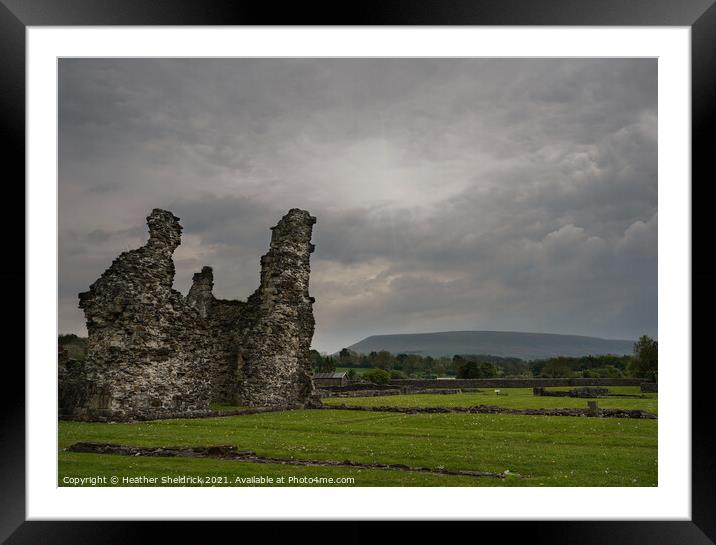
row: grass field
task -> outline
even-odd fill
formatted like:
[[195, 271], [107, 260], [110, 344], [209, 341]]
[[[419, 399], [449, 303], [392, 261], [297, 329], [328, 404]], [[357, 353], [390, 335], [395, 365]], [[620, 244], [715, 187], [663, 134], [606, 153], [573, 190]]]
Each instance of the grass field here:
[[[454, 394], [425, 394], [340, 398], [327, 398], [322, 400], [325, 405], [338, 405], [342, 404], [366, 406], [419, 407], [466, 407], [484, 404], [520, 409], [535, 408], [586, 408], [587, 398], [553, 397], [542, 397], [534, 396], [531, 388], [500, 388], [500, 395], [496, 395], [493, 389], [486, 389], [482, 392]], [[600, 408], [610, 408], [639, 409], [658, 414], [658, 401], [657, 394], [647, 394], [645, 399], [612, 397], [596, 399]], [[631, 394], [640, 394], [639, 387], [609, 387], [610, 393]], [[556, 390], [566, 390], [571, 388], [549, 388]]]
[[[355, 479], [353, 486], [655, 486], [657, 482], [657, 420], [645, 420], [470, 414], [422, 414], [410, 415], [394, 413], [320, 410], [300, 410], [230, 417], [133, 423], [95, 423], [59, 422], [59, 484], [63, 485], [66, 477], [99, 476], [212, 476], [228, 480], [217, 485], [243, 486], [236, 477], [262, 476], [348, 477]], [[422, 467], [518, 473], [520, 478], [497, 479], [428, 474], [376, 469], [309, 467], [275, 464], [257, 464], [216, 459], [156, 458], [72, 453], [61, 450], [76, 441], [98, 441], [140, 446], [170, 446], [235, 445], [263, 456], [308, 460], [350, 460], [354, 462], [400, 464]], [[444, 401], [455, 396], [437, 396]]]

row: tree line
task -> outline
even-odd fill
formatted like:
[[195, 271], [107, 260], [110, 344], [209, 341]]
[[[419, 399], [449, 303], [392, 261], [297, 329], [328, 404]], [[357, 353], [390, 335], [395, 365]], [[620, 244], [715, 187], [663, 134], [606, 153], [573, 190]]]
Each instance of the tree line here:
[[[358, 376], [356, 369], [369, 369], [385, 371], [374, 375], [381, 381], [392, 378], [436, 378], [440, 376], [453, 376], [457, 378], [499, 378], [503, 377], [520, 378], [544, 377], [551, 378], [607, 378], [630, 377], [642, 378], [649, 381], [656, 381], [658, 373], [658, 342], [645, 334], [635, 343], [632, 354], [621, 356], [609, 355], [574, 357], [563, 356], [527, 361], [517, 358], [475, 354], [457, 354], [451, 357], [435, 357], [402, 353], [395, 355], [387, 351], [381, 351], [362, 354], [344, 348], [336, 355], [324, 355], [315, 350], [310, 351], [313, 370], [317, 372], [331, 372], [339, 368], [347, 368], [351, 378]], [[73, 334], [60, 334], [58, 338], [58, 345], [67, 350], [69, 358], [83, 361], [86, 356], [87, 339]]]
[[648, 336], [642, 336], [635, 344], [631, 355], [608, 355], [573, 357], [561, 356], [528, 361], [518, 358], [476, 354], [457, 354], [451, 357], [435, 357], [404, 353], [394, 354], [384, 350], [361, 354], [345, 348], [335, 355], [325, 355], [311, 349], [312, 368], [318, 372], [331, 372], [339, 368], [349, 368], [349, 375], [358, 375], [355, 369], [375, 369], [384, 371], [389, 378], [436, 378], [440, 376], [453, 376], [457, 378], [492, 378], [499, 377], [528, 378], [537, 377], [560, 378], [604, 378], [635, 377], [653, 381], [657, 380], [658, 364], [658, 342]]

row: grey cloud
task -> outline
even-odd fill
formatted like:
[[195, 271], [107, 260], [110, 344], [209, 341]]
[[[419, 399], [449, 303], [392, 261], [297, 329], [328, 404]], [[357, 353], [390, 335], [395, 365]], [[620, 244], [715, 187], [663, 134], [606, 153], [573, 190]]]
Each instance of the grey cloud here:
[[153, 207], [172, 208], [184, 226], [184, 241], [176, 254], [176, 288], [187, 291], [192, 273], [206, 263], [215, 267], [217, 296], [246, 298], [258, 284], [258, 258], [267, 249], [270, 227], [291, 207], [305, 207], [317, 216], [312, 293], [317, 297], [315, 347], [331, 351], [374, 333], [481, 328], [576, 333], [625, 338], [657, 333], [657, 160], [656, 61], [649, 59], [159, 59], [62, 59], [59, 72], [60, 198], [60, 329], [82, 332], [82, 320], [73, 297], [91, 283], [120, 251], [138, 246], [145, 238], [144, 218]]

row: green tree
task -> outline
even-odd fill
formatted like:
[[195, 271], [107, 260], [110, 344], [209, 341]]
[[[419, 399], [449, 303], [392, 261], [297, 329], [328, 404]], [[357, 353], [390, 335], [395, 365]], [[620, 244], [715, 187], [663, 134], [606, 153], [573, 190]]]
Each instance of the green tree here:
[[327, 373], [328, 372], [334, 372], [336, 368], [335, 362], [332, 357], [328, 356], [323, 359], [319, 368], [319, 372]]
[[574, 358], [560, 357], [551, 358], [541, 370], [541, 376], [553, 378], [568, 378], [573, 376], [573, 372]]
[[311, 349], [309, 355], [310, 355], [311, 365], [313, 369], [320, 372], [323, 364], [323, 358], [319, 352], [315, 349]]
[[432, 374], [433, 370], [434, 370], [435, 362], [434, 358], [430, 356], [426, 356], [424, 359], [424, 365], [423, 367], [424, 371], [428, 374]]
[[87, 338], [79, 337], [74, 334], [60, 334], [58, 337], [58, 346], [65, 350], [69, 359], [74, 360], [83, 361], [86, 359], [87, 347]]
[[456, 354], [453, 357], [451, 362], [451, 366], [450, 366], [457, 376], [460, 377], [462, 370], [466, 363], [466, 359], [461, 356]]
[[412, 375], [419, 369], [423, 366], [423, 359], [420, 355], [412, 354], [411, 353], [403, 363], [403, 369], [408, 376]]
[[529, 368], [531, 372], [534, 377], [540, 377], [543, 369], [547, 365], [547, 360], [534, 360], [529, 363]]
[[403, 369], [403, 366], [407, 359], [408, 359], [408, 355], [404, 353], [400, 353], [395, 357], [396, 363], [395, 368], [398, 369]]
[[479, 372], [480, 378], [492, 378], [498, 376], [498, 371], [497, 367], [493, 364], [489, 362], [482, 362], [479, 367]]
[[480, 368], [478, 363], [474, 361], [466, 361], [461, 358], [462, 361], [458, 360], [459, 362], [459, 366], [457, 370], [457, 374], [458, 378], [469, 379], [480, 378]]
[[622, 377], [623, 375], [622, 371], [614, 365], [608, 365], [596, 371], [600, 372], [601, 376], [607, 378], [615, 378]]
[[656, 381], [658, 372], [658, 345], [657, 341], [646, 335], [642, 335], [634, 345], [632, 362], [630, 369], [633, 376], [650, 380]]
[[388, 384], [390, 381], [390, 374], [386, 370], [374, 368], [367, 372], [362, 375], [362, 378], [367, 381], [378, 384]]
[[341, 366], [345, 366], [346, 367], [355, 365], [356, 358], [353, 352], [346, 348], [343, 348], [339, 353], [338, 357]]
[[385, 350], [381, 350], [381, 351], [377, 353], [374, 362], [377, 367], [381, 369], [387, 370], [391, 369], [394, 361], [393, 355], [389, 352]]

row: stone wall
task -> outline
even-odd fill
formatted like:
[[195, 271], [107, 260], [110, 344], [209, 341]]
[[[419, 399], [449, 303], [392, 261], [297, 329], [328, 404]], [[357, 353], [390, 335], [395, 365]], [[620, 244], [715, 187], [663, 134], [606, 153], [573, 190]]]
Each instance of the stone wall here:
[[63, 396], [64, 411], [68, 416], [93, 420], [129, 420], [206, 414], [212, 401], [260, 407], [297, 407], [316, 402], [310, 370], [309, 351], [314, 328], [312, 309], [313, 300], [308, 293], [312, 227], [316, 220], [305, 211], [292, 209], [274, 226], [270, 250], [261, 260], [261, 279], [259, 289], [246, 301], [216, 299], [213, 294], [213, 270], [207, 266], [194, 276], [192, 287], [186, 297], [172, 288], [175, 271], [172, 255], [180, 243], [182, 229], [177, 218], [169, 211], [154, 209], [147, 219], [150, 236], [146, 246], [122, 253], [90, 288], [78, 297], [86, 318], [88, 333], [87, 361], [82, 367], [82, 376], [69, 372], [66, 363], [60, 375], [60, 391], [75, 392], [78, 381], [84, 385], [76, 393]]
[[146, 245], [138, 249], [122, 253], [89, 289], [79, 295], [80, 307], [84, 310], [88, 332], [88, 347], [86, 373], [89, 384], [87, 403], [78, 409], [89, 417], [131, 419], [136, 415], [150, 413], [156, 416], [207, 410], [211, 383], [206, 369], [211, 365], [208, 337], [200, 315], [189, 307], [180, 293], [172, 289], [175, 271], [172, 255], [180, 243], [182, 229], [176, 217], [168, 211], [154, 209], [147, 219], [150, 236]]
[[321, 390], [327, 390], [339, 392], [346, 391], [377, 390], [391, 390], [397, 387], [386, 384], [379, 384], [367, 382], [355, 381], [349, 381], [349, 384], [338, 386], [339, 385], [331, 386], [321, 386]]
[[201, 316], [209, 333], [211, 358], [214, 363], [207, 371], [210, 375], [211, 383], [211, 401], [228, 404], [236, 403], [236, 392], [240, 374], [239, 367], [239, 345], [242, 333], [249, 315], [247, 304], [241, 301], [216, 299], [213, 294], [213, 269], [205, 265], [199, 273], [194, 274], [192, 285], [186, 297], [187, 304], [196, 310]]
[[547, 390], [543, 387], [533, 387], [533, 396], [556, 397], [566, 397], [589, 398], [603, 397], [609, 394], [608, 388], [591, 386], [565, 390]]
[[293, 209], [273, 227], [269, 252], [261, 258], [261, 280], [259, 288], [247, 301], [256, 316], [241, 338], [240, 361], [242, 376], [236, 396], [248, 405], [286, 405], [291, 407], [302, 406], [314, 399], [311, 365], [309, 352], [315, 324], [312, 309], [314, 299], [309, 296], [310, 254], [315, 250], [311, 242], [312, 228], [316, 221], [307, 211]]

